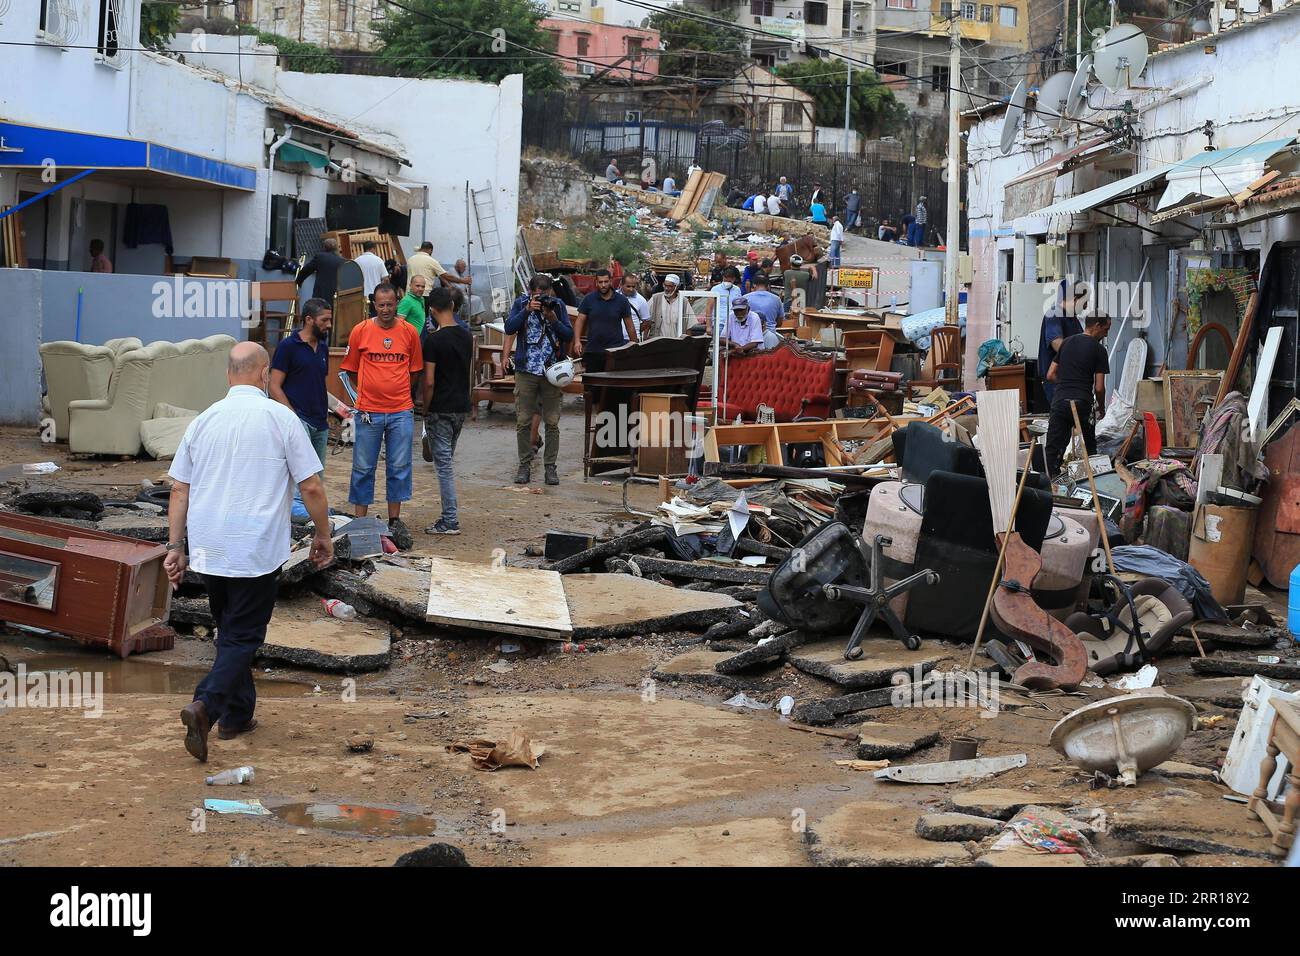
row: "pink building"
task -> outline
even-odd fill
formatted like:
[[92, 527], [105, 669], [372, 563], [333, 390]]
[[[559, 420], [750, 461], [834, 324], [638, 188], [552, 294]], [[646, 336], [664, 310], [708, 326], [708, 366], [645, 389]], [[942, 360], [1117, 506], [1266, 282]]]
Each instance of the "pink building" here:
[[658, 31], [593, 22], [548, 18], [541, 21], [541, 26], [555, 37], [557, 52], [566, 59], [561, 62], [561, 69], [569, 75], [590, 77], [599, 76], [616, 79], [645, 79], [659, 74], [660, 35]]

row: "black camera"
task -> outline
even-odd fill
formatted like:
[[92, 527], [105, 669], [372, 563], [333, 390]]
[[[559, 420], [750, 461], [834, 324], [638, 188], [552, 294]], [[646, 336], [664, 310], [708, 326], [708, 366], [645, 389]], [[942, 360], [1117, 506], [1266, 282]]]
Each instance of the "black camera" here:
[[553, 295], [547, 295], [535, 293], [531, 296], [536, 299], [543, 308], [555, 311], [557, 315], [564, 315], [566, 307], [564, 301]]

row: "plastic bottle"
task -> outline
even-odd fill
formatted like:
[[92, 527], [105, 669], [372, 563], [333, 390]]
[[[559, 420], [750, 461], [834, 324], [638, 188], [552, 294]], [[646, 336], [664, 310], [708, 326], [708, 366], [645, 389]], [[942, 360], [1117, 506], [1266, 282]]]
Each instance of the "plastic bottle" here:
[[235, 768], [224, 770], [214, 775], [205, 778], [208, 785], [225, 785], [244, 784], [254, 781], [254, 768], [250, 766], [242, 766]]
[[1300, 642], [1300, 564], [1290, 574], [1288, 601], [1288, 628], [1294, 639]]
[[344, 620], [352, 620], [357, 617], [357, 613], [354, 607], [337, 599], [322, 599], [322, 604], [326, 612], [331, 616]]

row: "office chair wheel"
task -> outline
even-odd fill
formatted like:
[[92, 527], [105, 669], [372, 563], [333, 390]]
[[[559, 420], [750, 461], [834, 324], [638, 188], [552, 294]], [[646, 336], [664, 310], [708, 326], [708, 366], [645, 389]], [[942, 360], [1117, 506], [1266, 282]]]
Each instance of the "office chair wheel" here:
[[916, 650], [920, 648], [922, 643], [920, 637], [917, 635], [910, 635], [902, 642], [907, 650]]
[[863, 648], [859, 645], [855, 645], [844, 654], [846, 660], [859, 660], [863, 655]]

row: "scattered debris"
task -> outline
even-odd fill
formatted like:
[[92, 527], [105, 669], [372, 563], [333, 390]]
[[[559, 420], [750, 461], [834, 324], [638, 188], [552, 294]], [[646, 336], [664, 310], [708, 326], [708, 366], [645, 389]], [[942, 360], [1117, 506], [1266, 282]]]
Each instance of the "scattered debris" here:
[[973, 759], [891, 767], [878, 771], [875, 777], [902, 783], [937, 784], [955, 783], [986, 778], [1027, 765], [1029, 758], [1024, 754], [983, 757]]
[[528, 734], [519, 728], [514, 728], [500, 741], [485, 739], [451, 743], [445, 749], [450, 753], [468, 753], [476, 770], [494, 771], [502, 767], [519, 766], [536, 770], [539, 765], [539, 758], [546, 752], [542, 744], [534, 744]]

